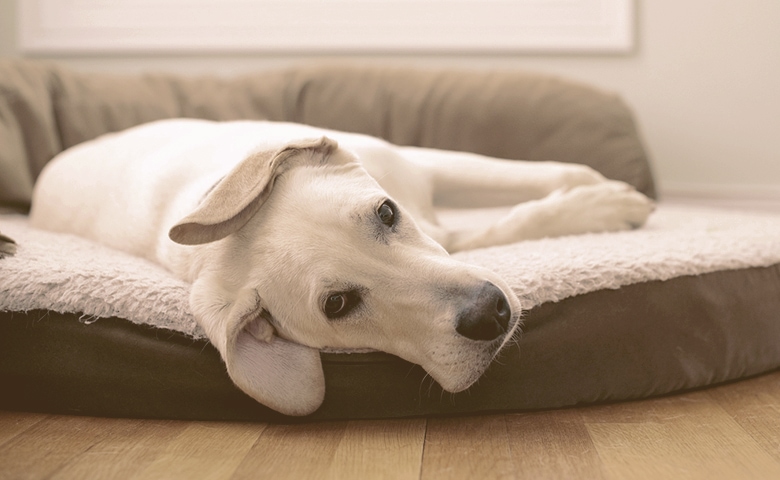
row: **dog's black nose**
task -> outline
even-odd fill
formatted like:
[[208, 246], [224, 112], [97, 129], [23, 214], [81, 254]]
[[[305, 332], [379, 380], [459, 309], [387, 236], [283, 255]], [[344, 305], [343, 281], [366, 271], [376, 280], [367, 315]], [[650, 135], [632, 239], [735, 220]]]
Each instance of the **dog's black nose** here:
[[492, 340], [507, 332], [511, 311], [507, 300], [502, 291], [496, 286], [489, 282], [485, 282], [480, 289], [476, 291], [472, 302], [457, 316], [456, 331], [460, 334], [472, 340]]

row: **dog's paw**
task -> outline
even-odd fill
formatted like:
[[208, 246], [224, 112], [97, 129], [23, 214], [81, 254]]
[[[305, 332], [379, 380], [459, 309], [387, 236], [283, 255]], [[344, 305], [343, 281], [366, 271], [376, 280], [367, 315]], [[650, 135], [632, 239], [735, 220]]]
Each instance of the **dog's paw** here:
[[589, 166], [577, 164], [564, 164], [563, 169], [560, 173], [560, 189], [566, 190], [580, 186], [593, 185], [608, 182], [608, 180], [600, 173]]
[[554, 162], [550, 162], [539, 162], [535, 167], [534, 175], [536, 180], [535, 184], [539, 191], [548, 194], [559, 191], [563, 192], [584, 185], [591, 185], [609, 181], [603, 175], [594, 169], [586, 165], [580, 164]]
[[16, 242], [12, 239], [0, 233], [0, 259], [5, 258], [3, 257], [14, 255], [17, 249]]
[[627, 230], [638, 228], [644, 225], [655, 206], [654, 202], [624, 182], [610, 180], [595, 184], [579, 186], [566, 191], [557, 192], [549, 199], [557, 204], [556, 213], [560, 221], [559, 226], [565, 230], [563, 234], [571, 234], [595, 232], [605, 232]]

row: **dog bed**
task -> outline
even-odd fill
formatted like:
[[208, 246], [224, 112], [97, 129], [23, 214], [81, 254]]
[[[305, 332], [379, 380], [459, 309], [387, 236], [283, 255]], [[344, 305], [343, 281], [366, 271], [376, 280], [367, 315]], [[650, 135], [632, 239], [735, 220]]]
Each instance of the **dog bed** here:
[[[309, 419], [368, 418], [548, 408], [645, 397], [714, 384], [764, 372], [780, 366], [780, 215], [675, 207], [661, 202], [646, 227], [637, 231], [548, 239], [458, 253], [459, 259], [493, 269], [507, 279], [525, 306], [523, 334], [468, 392], [446, 394], [418, 367], [383, 352], [322, 352], [327, 387], [325, 402]], [[283, 70], [234, 79], [83, 75], [38, 63], [8, 62], [0, 65], [0, 203], [22, 209], [28, 206], [32, 183], [45, 162], [62, 149], [97, 135], [159, 118], [186, 116], [215, 119], [262, 118], [300, 122], [382, 136], [395, 143], [472, 151], [509, 158], [583, 161], [610, 177], [627, 181], [651, 196], [654, 192], [649, 165], [627, 108], [613, 96], [558, 79], [522, 73], [479, 73], [348, 66], [324, 66]], [[0, 215], [0, 231], [18, 242], [17, 254], [0, 261], [0, 408], [100, 415], [171, 418], [287, 420], [253, 401], [231, 384], [221, 360], [191, 317], [187, 305], [188, 286], [153, 264], [75, 237], [32, 229], [23, 213]], [[464, 212], [447, 219], [460, 221]]]

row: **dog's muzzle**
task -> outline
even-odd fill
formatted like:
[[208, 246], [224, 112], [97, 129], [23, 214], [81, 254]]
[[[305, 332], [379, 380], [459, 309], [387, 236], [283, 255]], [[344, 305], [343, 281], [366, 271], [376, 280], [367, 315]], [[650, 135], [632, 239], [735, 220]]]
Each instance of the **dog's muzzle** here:
[[508, 327], [512, 312], [508, 302], [504, 294], [497, 286], [490, 282], [484, 282], [480, 288], [474, 290], [472, 300], [468, 302], [468, 306], [460, 312], [456, 320], [456, 331], [461, 335], [472, 340], [491, 341], [507, 333]]

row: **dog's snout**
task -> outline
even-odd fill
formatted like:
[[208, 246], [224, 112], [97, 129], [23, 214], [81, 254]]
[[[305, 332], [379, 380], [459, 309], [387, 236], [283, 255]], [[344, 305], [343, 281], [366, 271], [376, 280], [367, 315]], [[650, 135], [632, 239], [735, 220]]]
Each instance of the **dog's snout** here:
[[476, 293], [470, 303], [458, 316], [456, 324], [456, 332], [472, 340], [492, 340], [506, 333], [511, 315], [511, 309], [505, 296], [499, 288], [490, 282], [486, 282]]

